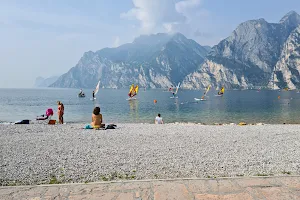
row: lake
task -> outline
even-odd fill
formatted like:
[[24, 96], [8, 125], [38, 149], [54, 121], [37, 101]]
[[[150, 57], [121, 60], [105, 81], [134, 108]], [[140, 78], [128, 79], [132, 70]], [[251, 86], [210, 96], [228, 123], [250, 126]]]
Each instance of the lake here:
[[[57, 108], [56, 102], [59, 100], [64, 103], [65, 109], [64, 120], [68, 123], [78, 122], [83, 123], [87, 123], [91, 121], [91, 116], [94, 106], [100, 106], [105, 123], [153, 123], [155, 116], [160, 112], [165, 122], [169, 123], [174, 122], [193, 122], [209, 124], [220, 123], [238, 123], [242, 121], [249, 123], [256, 123], [260, 122], [265, 123], [300, 123], [300, 94], [295, 91], [280, 91], [264, 90], [260, 91], [252, 90], [227, 90], [222, 98], [214, 95], [218, 92], [212, 89], [208, 94], [207, 101], [195, 102], [194, 98], [200, 98], [205, 91], [187, 90], [179, 90], [178, 95], [179, 99], [171, 99], [172, 93], [157, 89], [147, 90], [141, 89], [135, 101], [127, 101], [128, 89], [100, 89], [96, 101], [91, 101], [92, 94], [92, 90], [84, 90], [86, 98], [77, 98], [78, 89], [65, 89], [48, 88], [44, 89], [0, 89], [0, 122], [13, 122], [18, 120], [27, 119], [34, 120], [36, 116], [44, 114], [47, 108], [53, 108], [56, 113]], [[53, 118], [58, 119], [55, 113]], [[156, 98], [157, 104], [153, 103]]]

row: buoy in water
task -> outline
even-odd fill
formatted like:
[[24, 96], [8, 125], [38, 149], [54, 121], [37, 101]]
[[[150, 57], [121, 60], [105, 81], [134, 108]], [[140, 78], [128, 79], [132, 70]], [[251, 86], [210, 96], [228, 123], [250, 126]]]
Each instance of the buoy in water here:
[[155, 98], [154, 103], [157, 103], [157, 100]]
[[280, 96], [278, 96], [278, 99], [280, 99]]

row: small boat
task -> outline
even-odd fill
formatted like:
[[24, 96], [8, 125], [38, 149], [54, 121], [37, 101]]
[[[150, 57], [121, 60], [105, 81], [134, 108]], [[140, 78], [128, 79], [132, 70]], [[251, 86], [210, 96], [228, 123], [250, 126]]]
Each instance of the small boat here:
[[80, 93], [79, 92], [78, 97], [83, 98], [85, 97], [85, 94], [84, 93]]

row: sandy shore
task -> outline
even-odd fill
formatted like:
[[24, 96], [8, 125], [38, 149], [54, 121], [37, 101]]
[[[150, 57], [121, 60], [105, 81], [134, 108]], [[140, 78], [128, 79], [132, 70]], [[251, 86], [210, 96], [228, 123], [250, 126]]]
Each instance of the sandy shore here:
[[0, 185], [40, 184], [55, 183], [102, 181], [113, 180], [136, 179], [215, 177], [250, 176], [300, 174], [300, 125], [225, 126], [209, 126], [189, 124], [167, 124], [163, 125], [143, 124], [118, 124], [118, 129], [112, 130], [82, 130], [83, 124], [52, 125], [43, 125], [34, 124], [30, 125], [0, 125]]

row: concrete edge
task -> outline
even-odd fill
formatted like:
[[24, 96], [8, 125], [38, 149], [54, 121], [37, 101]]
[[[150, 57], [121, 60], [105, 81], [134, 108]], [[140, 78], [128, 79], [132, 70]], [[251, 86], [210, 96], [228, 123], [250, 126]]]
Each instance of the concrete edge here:
[[38, 187], [48, 187], [67, 186], [86, 185], [106, 184], [121, 183], [130, 183], [149, 182], [163, 182], [161, 181], [170, 182], [183, 181], [196, 180], [200, 180], [198, 181], [205, 180], [216, 180], [214, 181], [220, 180], [247, 179], [255, 178], [256, 179], [260, 179], [279, 178], [300, 178], [300, 175], [293, 175], [289, 176], [257, 176], [237, 177], [228, 177], [208, 178], [186, 178], [166, 179], [149, 179], [135, 180], [115, 181], [107, 181], [83, 183], [73, 183], [53, 184], [48, 184], [34, 185], [30, 185], [10, 186], [0, 186], [0, 189], [11, 188], [19, 188]]

